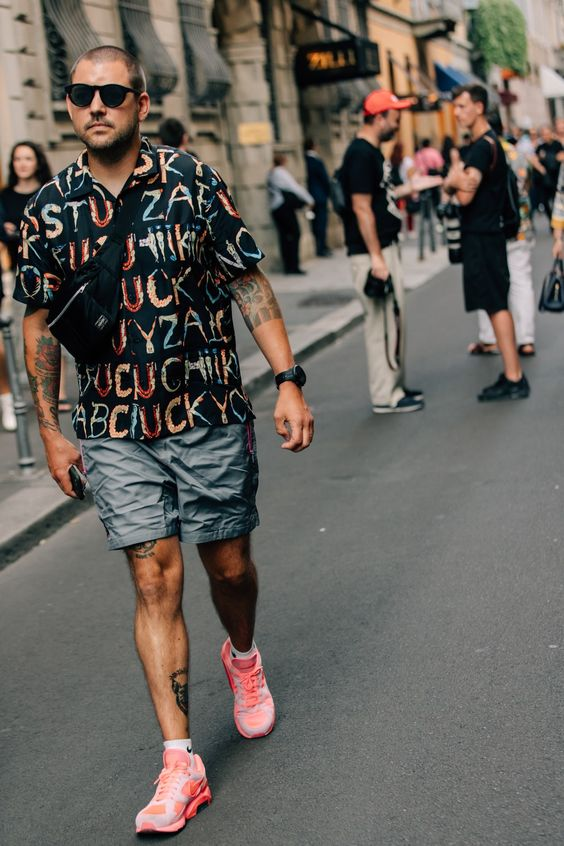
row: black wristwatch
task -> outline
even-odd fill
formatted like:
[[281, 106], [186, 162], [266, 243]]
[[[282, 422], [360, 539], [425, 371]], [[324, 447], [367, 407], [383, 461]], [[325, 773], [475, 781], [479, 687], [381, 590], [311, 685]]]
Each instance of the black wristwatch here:
[[289, 369], [281, 372], [275, 376], [275, 382], [278, 389], [283, 382], [289, 381], [293, 382], [301, 388], [306, 384], [306, 373], [300, 365], [296, 365]]

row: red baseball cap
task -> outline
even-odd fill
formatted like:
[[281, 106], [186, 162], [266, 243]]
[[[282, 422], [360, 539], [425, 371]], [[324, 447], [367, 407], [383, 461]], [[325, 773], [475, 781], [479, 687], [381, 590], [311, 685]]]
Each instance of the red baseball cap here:
[[363, 103], [363, 111], [365, 116], [370, 116], [391, 110], [399, 110], [408, 108], [414, 104], [414, 99], [400, 99], [391, 91], [384, 89], [377, 89], [368, 94]]

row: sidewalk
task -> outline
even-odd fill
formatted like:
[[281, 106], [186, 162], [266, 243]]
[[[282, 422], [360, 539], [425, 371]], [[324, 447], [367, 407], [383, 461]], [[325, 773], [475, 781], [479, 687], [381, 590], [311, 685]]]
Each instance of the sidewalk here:
[[[306, 265], [307, 276], [291, 277], [273, 273], [269, 277], [282, 309], [296, 359], [301, 362], [318, 350], [329, 344], [362, 321], [362, 309], [352, 289], [348, 262], [344, 250], [339, 250], [329, 259], [314, 259]], [[29, 436], [36, 461], [34, 472], [23, 479], [18, 469], [15, 434], [0, 431], [0, 569], [79, 512], [92, 502], [79, 503], [64, 496], [48, 475], [33, 410], [30, 406], [28, 417]], [[243, 322], [238, 310], [234, 308], [235, 329], [244, 382], [251, 396], [272, 382], [272, 374]], [[439, 247], [435, 254], [428, 252], [424, 262], [418, 262], [416, 240], [402, 243], [402, 255], [407, 291], [412, 290], [424, 284], [448, 265], [445, 247]], [[68, 395], [72, 400], [77, 395], [73, 369], [69, 366]], [[73, 438], [70, 415], [61, 415], [62, 430], [68, 437]], [[22, 317], [17, 304], [14, 310], [15, 325]]]

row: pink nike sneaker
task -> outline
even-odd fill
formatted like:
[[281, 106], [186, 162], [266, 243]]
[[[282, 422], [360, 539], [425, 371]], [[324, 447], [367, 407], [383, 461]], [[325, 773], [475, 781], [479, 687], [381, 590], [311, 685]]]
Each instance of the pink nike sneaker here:
[[234, 718], [236, 727], [242, 736], [249, 739], [266, 736], [272, 731], [275, 721], [275, 708], [273, 700], [267, 685], [259, 651], [257, 650], [255, 656], [247, 660], [232, 658], [230, 641], [228, 638], [222, 648], [221, 657], [234, 697]]
[[158, 786], [151, 802], [137, 814], [136, 823], [136, 833], [175, 832], [183, 828], [187, 820], [195, 816], [200, 806], [211, 802], [211, 794], [202, 760], [198, 755], [193, 755], [193, 765], [188, 753], [177, 749], [164, 750], [163, 761], [164, 766], [156, 782]]

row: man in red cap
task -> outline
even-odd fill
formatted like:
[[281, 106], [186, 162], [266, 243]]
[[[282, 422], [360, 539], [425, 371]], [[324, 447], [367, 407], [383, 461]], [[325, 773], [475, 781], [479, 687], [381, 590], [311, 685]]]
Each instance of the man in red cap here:
[[[364, 124], [346, 151], [340, 175], [347, 206], [343, 216], [347, 249], [351, 262], [353, 282], [365, 312], [365, 334], [369, 379], [369, 388], [373, 412], [380, 414], [418, 411], [424, 407], [423, 392], [406, 389], [404, 371], [405, 321], [403, 276], [397, 242], [402, 223], [401, 213], [396, 202], [396, 193], [390, 178], [390, 168], [380, 149], [381, 143], [391, 140], [399, 129], [400, 111], [413, 105], [410, 99], [399, 100], [390, 90], [373, 90], [363, 102]], [[369, 273], [378, 280], [392, 279], [399, 316], [392, 296], [377, 297], [369, 296], [370, 288], [365, 289]]]

